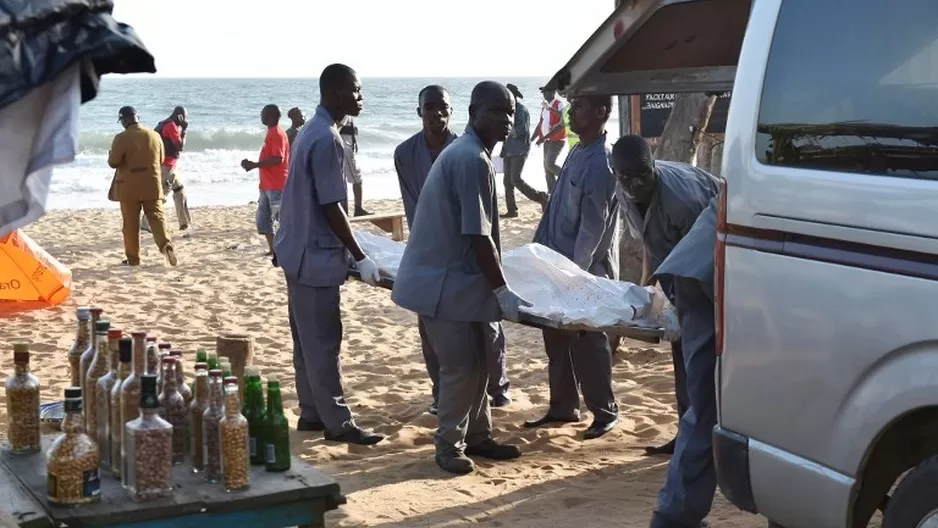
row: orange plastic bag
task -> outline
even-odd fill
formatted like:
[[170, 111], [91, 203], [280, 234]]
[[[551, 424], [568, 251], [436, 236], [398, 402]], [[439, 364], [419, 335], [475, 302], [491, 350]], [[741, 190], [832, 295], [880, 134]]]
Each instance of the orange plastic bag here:
[[72, 274], [70, 270], [50, 255], [23, 232], [17, 230], [0, 237], [0, 316], [26, 310], [34, 310], [55, 306], [65, 301], [70, 296]]

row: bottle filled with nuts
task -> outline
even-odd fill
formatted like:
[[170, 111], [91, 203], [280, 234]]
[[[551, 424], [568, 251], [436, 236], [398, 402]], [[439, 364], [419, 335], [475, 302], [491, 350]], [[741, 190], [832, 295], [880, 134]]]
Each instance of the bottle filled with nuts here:
[[110, 326], [109, 320], [99, 319], [95, 325], [95, 353], [89, 365], [84, 384], [87, 393], [83, 393], [83, 406], [85, 417], [85, 431], [98, 440], [97, 431], [98, 423], [97, 384], [100, 378], [107, 374], [109, 352], [108, 333]]
[[47, 494], [50, 503], [65, 506], [91, 503], [100, 501], [99, 456], [98, 444], [84, 431], [84, 420], [81, 408], [82, 404], [81, 389], [77, 387], [72, 387], [65, 390], [65, 416], [61, 425], [63, 434], [54, 441], [47, 452]]
[[[88, 345], [81, 355], [80, 364], [80, 374], [78, 386], [82, 391], [83, 398], [87, 397], [87, 389], [85, 385], [87, 374], [92, 361], [95, 357], [97, 346], [96, 330], [98, 321], [103, 313], [103, 309], [95, 307], [89, 308], [90, 316], [90, 336]], [[87, 412], [87, 407], [83, 406], [84, 412]], [[86, 423], [86, 432], [88, 430]]]
[[118, 479], [121, 479], [122, 463], [121, 453], [125, 422], [122, 420], [121, 393], [123, 383], [132, 371], [132, 338], [121, 338], [118, 343], [119, 353], [119, 363], [115, 382], [110, 393], [109, 425], [108, 429], [110, 445], [111, 474]]
[[249, 424], [249, 448], [251, 464], [258, 465], [265, 465], [266, 457], [262, 435], [265, 414], [263, 388], [259, 369], [253, 365], [245, 368], [245, 381], [243, 413]]
[[185, 380], [185, 373], [183, 357], [183, 351], [181, 350], [175, 349], [170, 351], [170, 356], [176, 358], [176, 373], [177, 389], [184, 399], [187, 407], [191, 404], [193, 396], [191, 389]]
[[247, 419], [242, 415], [238, 387], [237, 383], [225, 385], [225, 417], [220, 421], [222, 473], [225, 489], [229, 491], [243, 490], [249, 487], [250, 483], [249, 428]]
[[148, 336], [146, 339], [146, 345], [145, 349], [146, 355], [146, 371], [148, 374], [152, 374], [159, 377], [160, 361], [160, 357], [157, 339], [155, 336]]
[[144, 374], [141, 379], [140, 403], [140, 416], [125, 425], [125, 436], [127, 443], [125, 451], [128, 461], [128, 470], [125, 485], [134, 501], [146, 501], [171, 496], [173, 491], [172, 467], [174, 436], [174, 429], [170, 422], [160, 417], [161, 407], [156, 391], [157, 387], [156, 375]]
[[[141, 383], [141, 378], [146, 373], [146, 332], [136, 331], [131, 334], [133, 341], [132, 364], [131, 372], [121, 385], [120, 396], [121, 431], [126, 435], [125, 425], [139, 416], [139, 410]], [[125, 488], [128, 462], [126, 450], [126, 436], [122, 440], [122, 454], [121, 479]]]
[[28, 345], [24, 343], [17, 343], [13, 345], [14, 351], [14, 374], [7, 378], [5, 387], [8, 425], [7, 436], [11, 452], [18, 454], [37, 453], [41, 448], [40, 415], [40, 394], [41, 386], [37, 377], [31, 374], [29, 366], [30, 356]]
[[219, 425], [225, 414], [224, 409], [225, 397], [221, 370], [213, 369], [209, 371], [208, 391], [209, 395], [208, 406], [203, 415], [203, 452], [205, 481], [210, 482], [220, 482], [222, 474], [221, 449]]
[[267, 401], [267, 408], [264, 418], [263, 435], [265, 459], [265, 467], [267, 471], [273, 472], [288, 471], [291, 466], [290, 439], [289, 424], [284, 414], [279, 379], [274, 376], [268, 376]]
[[162, 392], [162, 358], [170, 355], [171, 347], [171, 343], [166, 342], [162, 342], [158, 344], [158, 355], [160, 363], [159, 372], [155, 373], [157, 376], [158, 390], [158, 394]]
[[96, 391], [95, 401], [97, 406], [96, 419], [95, 437], [100, 449], [101, 467], [106, 471], [112, 469], [112, 453], [110, 436], [111, 408], [111, 392], [117, 380], [119, 364], [119, 342], [123, 334], [121, 329], [109, 328], [107, 338], [108, 372], [99, 379], [95, 387]]
[[195, 365], [194, 397], [189, 407], [191, 434], [191, 446], [193, 469], [193, 473], [203, 472], [205, 463], [203, 445], [203, 419], [205, 411], [208, 407], [208, 372], [207, 363], [198, 361]]
[[80, 363], [81, 357], [87, 348], [92, 338], [92, 330], [90, 326], [90, 307], [78, 307], [76, 311], [77, 319], [77, 327], [76, 338], [68, 353], [68, 357], [70, 368], [71, 386], [81, 387]]
[[176, 375], [176, 370], [178, 362], [176, 358], [171, 356], [166, 356], [162, 360], [163, 389], [158, 399], [159, 403], [160, 413], [163, 419], [173, 426], [172, 445], [172, 464], [183, 464], [190, 445], [189, 410], [177, 388]]

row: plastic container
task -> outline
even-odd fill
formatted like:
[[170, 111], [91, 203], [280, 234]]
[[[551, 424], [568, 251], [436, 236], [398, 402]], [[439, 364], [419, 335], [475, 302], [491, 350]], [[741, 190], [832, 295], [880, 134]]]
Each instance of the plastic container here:
[[189, 410], [177, 388], [176, 377], [177, 358], [170, 356], [162, 357], [163, 390], [158, 399], [161, 417], [173, 426], [172, 441], [172, 464], [181, 464], [185, 462], [185, 457], [189, 450], [190, 443]]
[[47, 488], [48, 500], [51, 504], [65, 506], [78, 505], [100, 501], [99, 455], [98, 444], [84, 431], [84, 420], [81, 407], [82, 403], [81, 389], [75, 386], [65, 390], [65, 416], [61, 425], [63, 434], [54, 441], [47, 452]]
[[209, 482], [220, 482], [222, 475], [220, 432], [219, 428], [220, 422], [225, 416], [224, 407], [225, 396], [222, 380], [222, 372], [218, 369], [211, 369], [209, 373], [209, 405], [203, 416], [203, 452], [205, 480]]
[[122, 418], [121, 393], [123, 383], [130, 374], [132, 370], [133, 343], [131, 338], [122, 337], [118, 342], [119, 354], [119, 363], [115, 382], [110, 394], [110, 421], [108, 429], [110, 444], [111, 474], [120, 481], [122, 470], [122, 448], [125, 423]]
[[225, 417], [220, 421], [222, 471], [224, 486], [227, 491], [237, 491], [247, 489], [250, 485], [249, 425], [247, 419], [242, 415], [238, 388], [237, 384], [225, 386]]
[[27, 343], [17, 343], [13, 345], [14, 351], [14, 374], [7, 378], [5, 386], [7, 417], [7, 438], [10, 445], [10, 451], [17, 454], [35, 453], [41, 451], [40, 412], [40, 397], [41, 385], [37, 377], [31, 373], [29, 368], [30, 356]]
[[171, 496], [173, 492], [172, 465], [173, 437], [173, 426], [159, 415], [160, 405], [156, 394], [157, 382], [155, 375], [145, 374], [141, 380], [140, 417], [125, 425], [125, 435], [127, 442], [126, 454], [128, 458], [128, 470], [125, 485], [134, 501], [147, 501]]

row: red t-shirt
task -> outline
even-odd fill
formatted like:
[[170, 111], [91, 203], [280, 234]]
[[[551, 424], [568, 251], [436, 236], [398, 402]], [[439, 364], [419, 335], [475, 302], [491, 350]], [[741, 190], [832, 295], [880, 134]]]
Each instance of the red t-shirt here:
[[[174, 144], [181, 144], [181, 129], [177, 123], [171, 121], [167, 121], [162, 130], [162, 136]], [[167, 155], [164, 156], [163, 165], [169, 168], [174, 168], [178, 160], [178, 157]]]
[[289, 164], [289, 156], [290, 150], [288, 137], [280, 125], [269, 128], [258, 161], [261, 162], [270, 157], [282, 157], [282, 163], [259, 169], [260, 177], [259, 190], [283, 190], [287, 179]]

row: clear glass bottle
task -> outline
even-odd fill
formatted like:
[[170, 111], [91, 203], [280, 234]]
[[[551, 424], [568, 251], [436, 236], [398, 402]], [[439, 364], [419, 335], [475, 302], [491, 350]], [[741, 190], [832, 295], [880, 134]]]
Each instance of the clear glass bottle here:
[[65, 506], [92, 503], [100, 501], [99, 455], [98, 444], [84, 431], [84, 419], [81, 408], [82, 402], [80, 387], [72, 387], [65, 390], [65, 416], [61, 425], [63, 433], [52, 444], [47, 452], [47, 487], [48, 499], [51, 504]]
[[237, 384], [225, 386], [225, 416], [219, 424], [221, 439], [221, 457], [224, 486], [227, 491], [236, 491], [248, 488], [250, 484], [249, 425], [247, 420], [241, 413], [241, 407], [238, 388]]
[[122, 386], [125, 380], [130, 374], [132, 370], [133, 343], [131, 338], [124, 337], [119, 340], [118, 346], [119, 350], [119, 363], [115, 383], [111, 390], [110, 397], [110, 421], [109, 425], [111, 470], [112, 475], [120, 481], [122, 470], [122, 456], [121, 452], [123, 441], [124, 427], [125, 423], [122, 419], [122, 409], [121, 402]]
[[128, 471], [125, 485], [134, 501], [147, 501], [171, 496], [173, 492], [172, 463], [173, 439], [173, 426], [160, 416], [160, 406], [156, 393], [156, 375], [144, 374], [141, 379], [140, 403], [140, 416], [125, 425], [125, 435], [127, 442]]
[[155, 376], [159, 377], [160, 360], [157, 338], [154, 336], [148, 336], [146, 339], [146, 345], [145, 349], [146, 353], [146, 373], [155, 375]]
[[107, 373], [109, 352], [108, 347], [108, 333], [110, 326], [109, 320], [99, 319], [95, 324], [95, 352], [90, 363], [85, 378], [83, 396], [83, 406], [85, 417], [85, 431], [97, 440], [98, 414], [97, 393], [97, 381]]
[[[81, 388], [83, 396], [87, 395], [87, 389], [85, 385], [87, 373], [91, 363], [96, 354], [97, 342], [96, 334], [97, 322], [103, 313], [103, 309], [95, 307], [89, 308], [90, 316], [90, 329], [89, 343], [85, 350], [82, 352], [80, 362], [80, 375], [77, 387]], [[85, 412], [88, 410], [84, 406]]]
[[206, 362], [196, 362], [195, 367], [194, 396], [189, 408], [191, 433], [191, 446], [193, 469], [193, 473], [199, 473], [204, 470], [205, 464], [203, 445], [203, 420], [204, 414], [209, 404], [208, 368]]
[[131, 372], [121, 385], [120, 394], [121, 420], [121, 429], [125, 435], [122, 441], [122, 464], [121, 479], [125, 489], [128, 462], [126, 448], [126, 431], [125, 424], [139, 417], [139, 410], [141, 383], [141, 378], [146, 373], [146, 332], [136, 331], [131, 334], [133, 339], [132, 366]]
[[203, 446], [204, 470], [206, 482], [220, 482], [222, 475], [220, 434], [219, 425], [225, 414], [224, 405], [225, 398], [221, 371], [213, 368], [209, 373], [209, 404], [203, 416]]
[[101, 467], [104, 471], [112, 470], [112, 453], [110, 436], [111, 410], [111, 392], [117, 380], [119, 365], [119, 342], [123, 334], [121, 329], [109, 328], [107, 335], [108, 372], [97, 381], [95, 400], [97, 406], [95, 436], [100, 449]]
[[270, 472], [280, 472], [289, 470], [291, 466], [290, 435], [289, 423], [283, 412], [282, 399], [279, 380], [276, 376], [268, 376], [267, 401], [267, 408], [264, 418], [263, 434], [265, 459], [265, 469]]
[[265, 414], [263, 388], [259, 369], [253, 365], [245, 368], [245, 378], [244, 401], [242, 412], [249, 424], [249, 448], [251, 464], [256, 465], [264, 465], [266, 461], [266, 456], [262, 434]]
[[159, 397], [160, 416], [173, 426], [172, 445], [172, 464], [183, 464], [190, 444], [189, 411], [182, 396], [177, 389], [176, 378], [176, 370], [178, 362], [176, 358], [171, 356], [162, 357], [163, 389]]
[[185, 380], [185, 373], [183, 357], [183, 351], [181, 350], [175, 349], [170, 351], [170, 356], [176, 358], [176, 373], [177, 389], [183, 397], [187, 407], [191, 404], [193, 396], [191, 389]]
[[14, 351], [14, 374], [7, 378], [5, 388], [8, 429], [7, 436], [11, 452], [18, 454], [36, 453], [41, 450], [40, 415], [40, 396], [41, 386], [37, 377], [31, 374], [29, 366], [30, 356], [28, 345], [24, 343], [15, 343], [13, 347]]
[[162, 364], [161, 362], [163, 357], [170, 355], [171, 347], [170, 343], [162, 342], [158, 344], [158, 356], [160, 363], [159, 371], [155, 373], [157, 376], [158, 389], [158, 393], [162, 393]]
[[223, 376], [226, 378], [234, 376], [233, 375], [230, 361], [226, 358], [220, 358], [220, 368], [223, 372]]
[[76, 338], [68, 353], [68, 357], [70, 368], [71, 386], [81, 387], [81, 370], [80, 363], [81, 357], [87, 348], [92, 338], [92, 330], [90, 326], [90, 307], [79, 307], [76, 309], [77, 323], [77, 327]]

